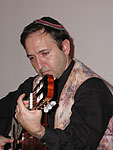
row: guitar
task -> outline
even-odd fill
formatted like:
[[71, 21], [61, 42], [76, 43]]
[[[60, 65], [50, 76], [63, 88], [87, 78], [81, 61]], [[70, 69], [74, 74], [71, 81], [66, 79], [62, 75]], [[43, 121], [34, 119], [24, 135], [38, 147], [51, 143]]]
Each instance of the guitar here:
[[[43, 126], [47, 126], [47, 112], [52, 109], [52, 107], [56, 105], [56, 102], [52, 100], [54, 93], [54, 77], [51, 75], [47, 75], [42, 78], [36, 77], [34, 87], [32, 93], [30, 93], [29, 100], [29, 105], [28, 109], [31, 110], [35, 109], [39, 109], [43, 110], [43, 118], [42, 122]], [[18, 124], [16, 128], [15, 129], [15, 125], [11, 125], [13, 126], [13, 133], [12, 133], [14, 140], [13, 144], [11, 146], [11, 150], [46, 150], [46, 146], [40, 144], [39, 140], [35, 138], [32, 136], [27, 132], [26, 131], [22, 132], [23, 128]]]

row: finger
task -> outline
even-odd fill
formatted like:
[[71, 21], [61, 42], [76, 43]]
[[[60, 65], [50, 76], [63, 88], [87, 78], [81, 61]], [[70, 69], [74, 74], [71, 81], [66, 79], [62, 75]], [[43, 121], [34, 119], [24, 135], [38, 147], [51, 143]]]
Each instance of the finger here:
[[[23, 98], [25, 97], [25, 94], [21, 94], [23, 95], [20, 95], [17, 101], [18, 105], [17, 104], [17, 109], [18, 109], [22, 111], [25, 109], [26, 109], [26, 108], [23, 102]], [[19, 110], [17, 110], [17, 111], [18, 111]]]
[[24, 104], [27, 109], [29, 105], [29, 101], [23, 101]]
[[14, 140], [15, 139], [9, 139], [9, 143], [12, 143]]
[[6, 141], [4, 142], [9, 143], [11, 143], [15, 140], [13, 139], [6, 138]]
[[4, 150], [4, 145], [2, 146], [1, 144], [0, 149], [0, 150]]
[[15, 112], [18, 113], [19, 112], [19, 108], [17, 104]]
[[11, 143], [15, 140], [13, 139], [7, 138], [2, 136], [0, 136], [0, 146], [3, 146], [7, 143]]

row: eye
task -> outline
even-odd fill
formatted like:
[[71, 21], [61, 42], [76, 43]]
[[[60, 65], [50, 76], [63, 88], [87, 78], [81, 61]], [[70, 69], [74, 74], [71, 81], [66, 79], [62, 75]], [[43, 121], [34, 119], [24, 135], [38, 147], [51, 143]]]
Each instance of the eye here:
[[34, 60], [34, 56], [29, 56], [28, 59], [29, 57], [30, 61]]
[[42, 56], [47, 56], [49, 53], [50, 52], [42, 52]]

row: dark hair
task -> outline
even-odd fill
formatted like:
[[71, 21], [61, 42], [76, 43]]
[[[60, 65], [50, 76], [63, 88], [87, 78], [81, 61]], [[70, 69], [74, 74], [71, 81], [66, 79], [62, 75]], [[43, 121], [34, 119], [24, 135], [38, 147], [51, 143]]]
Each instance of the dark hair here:
[[49, 33], [51, 36], [56, 42], [56, 43], [61, 50], [62, 48], [62, 42], [66, 39], [70, 40], [70, 37], [67, 31], [63, 28], [63, 30], [58, 29], [48, 25], [42, 24], [40, 22], [34, 21], [33, 22], [25, 27], [20, 37], [20, 41], [24, 48], [25, 48], [25, 41], [28, 36], [33, 33], [42, 29], [44, 29], [44, 32]]

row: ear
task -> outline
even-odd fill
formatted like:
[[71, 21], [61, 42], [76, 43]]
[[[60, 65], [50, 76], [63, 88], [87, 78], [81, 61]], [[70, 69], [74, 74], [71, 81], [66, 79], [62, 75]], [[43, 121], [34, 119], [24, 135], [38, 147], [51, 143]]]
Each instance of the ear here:
[[69, 55], [70, 51], [70, 41], [67, 39], [65, 39], [62, 43], [62, 49], [65, 55]]

